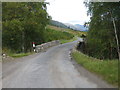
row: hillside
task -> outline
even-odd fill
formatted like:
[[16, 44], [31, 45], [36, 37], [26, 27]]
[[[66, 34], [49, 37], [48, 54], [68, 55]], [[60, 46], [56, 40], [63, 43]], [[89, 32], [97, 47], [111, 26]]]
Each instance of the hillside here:
[[54, 20], [50, 20], [50, 23], [49, 24], [54, 26], [64, 28], [68, 28], [66, 25], [60, 22]]
[[84, 32], [88, 31], [88, 28], [85, 28], [84, 25], [76, 24], [75, 25], [68, 23], [63, 23], [58, 21], [52, 20], [50, 20], [49, 24], [53, 26], [54, 26], [67, 29], [71, 29], [77, 31], [84, 31]]
[[74, 24], [65, 23], [66, 26], [71, 29], [79, 31], [84, 31], [84, 32], [88, 31], [88, 28], [84, 27], [84, 25], [77, 24], [73, 25]]
[[54, 26], [48, 25], [47, 24], [47, 28], [48, 28], [60, 31], [64, 32], [68, 32], [74, 35], [75, 36], [76, 36], [80, 37], [82, 34], [87, 35], [87, 32], [79, 31], [75, 31], [71, 29], [67, 29]]
[[55, 40], [69, 40], [73, 38], [75, 36], [71, 33], [59, 30], [56, 28], [47, 27], [44, 33], [45, 33], [45, 37], [44, 35], [45, 38], [45, 42], [47, 42]]

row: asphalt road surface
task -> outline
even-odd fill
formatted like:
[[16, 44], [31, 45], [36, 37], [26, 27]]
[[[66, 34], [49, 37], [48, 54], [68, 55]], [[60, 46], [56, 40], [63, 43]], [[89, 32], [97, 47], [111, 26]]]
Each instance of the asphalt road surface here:
[[[70, 51], [74, 46], [77, 42], [78, 41], [76, 41], [68, 43], [64, 44], [63, 44], [49, 48], [46, 52], [43, 52], [28, 56], [23, 58], [19, 58], [19, 59], [4, 63], [2, 67], [3, 71], [2, 84], [3, 88], [105, 88], [112, 87], [100, 79], [93, 75], [89, 76], [89, 74], [83, 75], [86, 73], [80, 73], [77, 68], [74, 65], [70, 57]], [[83, 72], [87, 72], [81, 68], [80, 70]]]

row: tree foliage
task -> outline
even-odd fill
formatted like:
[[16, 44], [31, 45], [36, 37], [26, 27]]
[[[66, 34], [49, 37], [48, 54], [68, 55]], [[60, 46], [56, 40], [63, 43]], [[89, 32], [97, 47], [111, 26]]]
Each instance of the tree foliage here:
[[[89, 30], [87, 38], [87, 48], [86, 53], [90, 55], [91, 56], [102, 59], [109, 58], [109, 59], [118, 58], [117, 49], [116, 40], [115, 36], [113, 23], [112, 18], [112, 17], [116, 20], [115, 21], [117, 32], [119, 42], [120, 40], [120, 26], [119, 28], [120, 24], [120, 2], [89, 2], [85, 3], [88, 8], [89, 8], [88, 13], [90, 16], [91, 14], [91, 19], [89, 25]], [[112, 16], [111, 15], [110, 13], [112, 12]]]
[[44, 36], [45, 28], [49, 20], [49, 17], [47, 12], [46, 11], [46, 3], [44, 2], [3, 2], [2, 5], [2, 15], [3, 31], [2, 36], [3, 34], [3, 48], [6, 47], [15, 51], [21, 52], [22, 50], [27, 51], [29, 51], [30, 50], [32, 46], [32, 42], [37, 42], [35, 43], [39, 44], [43, 42], [44, 42]]

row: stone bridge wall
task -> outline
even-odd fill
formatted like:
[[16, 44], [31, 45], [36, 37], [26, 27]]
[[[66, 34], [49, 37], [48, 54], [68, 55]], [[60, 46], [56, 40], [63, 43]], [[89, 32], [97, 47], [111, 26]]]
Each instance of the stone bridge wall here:
[[56, 41], [53, 41], [41, 44], [42, 45], [37, 45], [35, 49], [35, 50], [37, 53], [45, 50], [50, 47], [57, 45], [61, 44], [60, 43], [60, 41], [58, 40], [54, 40]]

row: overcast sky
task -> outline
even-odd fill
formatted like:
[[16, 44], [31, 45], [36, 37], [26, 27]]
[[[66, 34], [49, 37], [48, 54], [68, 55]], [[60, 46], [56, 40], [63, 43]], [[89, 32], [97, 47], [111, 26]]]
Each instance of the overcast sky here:
[[89, 21], [89, 17], [87, 15], [87, 9], [83, 3], [84, 0], [47, 0], [45, 1], [50, 3], [50, 5], [47, 5], [47, 12], [48, 12], [51, 17], [52, 15], [52, 19], [58, 21], [65, 23], [78, 24], [84, 25], [83, 24], [85, 23], [83, 22]]

